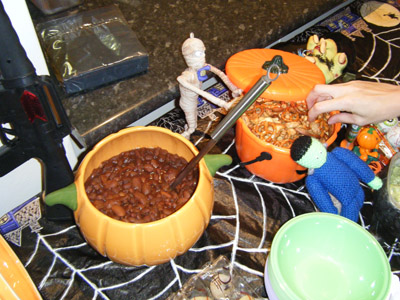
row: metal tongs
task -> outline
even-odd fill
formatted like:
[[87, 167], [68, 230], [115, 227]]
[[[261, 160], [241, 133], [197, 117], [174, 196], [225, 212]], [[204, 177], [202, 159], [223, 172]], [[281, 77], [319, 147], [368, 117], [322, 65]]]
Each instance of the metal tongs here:
[[182, 171], [178, 175], [170, 186], [171, 189], [175, 189], [176, 187], [198, 163], [213, 147], [222, 137], [236, 122], [241, 116], [263, 93], [271, 84], [274, 81], [278, 78], [281, 73], [288, 73], [288, 67], [284, 65], [281, 55], [277, 55], [270, 61], [268, 61], [263, 64], [263, 68], [267, 70], [267, 74], [260, 77], [260, 78], [254, 85], [244, 96], [229, 112], [216, 127], [212, 133], [209, 141], [196, 156], [192, 158]]

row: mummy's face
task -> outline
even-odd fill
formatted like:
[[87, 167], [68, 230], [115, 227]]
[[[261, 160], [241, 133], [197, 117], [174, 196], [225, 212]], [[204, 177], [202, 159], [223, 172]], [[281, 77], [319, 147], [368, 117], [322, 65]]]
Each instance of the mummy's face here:
[[191, 37], [185, 41], [183, 46], [182, 49], [182, 53], [184, 58], [186, 62], [189, 67], [194, 69], [197, 70], [205, 66], [206, 62], [205, 61], [205, 52], [206, 48], [201, 40], [193, 37]]

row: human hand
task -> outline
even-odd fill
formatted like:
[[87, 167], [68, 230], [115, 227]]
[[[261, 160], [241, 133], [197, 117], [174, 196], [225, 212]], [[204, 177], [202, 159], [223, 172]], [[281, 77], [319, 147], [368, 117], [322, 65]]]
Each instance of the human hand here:
[[400, 86], [389, 84], [364, 81], [351, 81], [343, 84], [321, 85], [316, 85], [306, 98], [307, 105], [309, 110], [308, 115], [310, 121], [314, 121], [320, 113], [335, 111], [340, 111], [340, 113], [334, 115], [328, 120], [328, 124], [341, 123], [355, 124], [361, 126], [369, 124], [374, 124], [400, 116]]

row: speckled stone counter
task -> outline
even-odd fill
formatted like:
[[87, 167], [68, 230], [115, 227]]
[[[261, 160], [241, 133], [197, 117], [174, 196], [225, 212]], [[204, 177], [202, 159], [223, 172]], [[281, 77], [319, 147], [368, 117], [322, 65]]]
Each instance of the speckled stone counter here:
[[244, 49], [265, 47], [328, 11], [347, 1], [341, 0], [269, 1], [264, 0], [250, 1], [228, 0], [205, 0], [197, 2], [182, 0], [171, 1], [139, 0], [90, 0], [75, 9], [85, 10], [113, 4], [119, 7], [129, 24], [149, 53], [149, 69], [147, 73], [137, 76], [79, 95], [65, 98], [63, 104], [72, 124], [82, 136], [89, 148], [104, 137], [119, 130], [169, 102], [179, 97], [179, 93], [176, 78], [187, 67], [181, 55], [181, 44], [192, 32], [206, 44], [206, 62], [223, 69], [227, 59], [235, 53]]

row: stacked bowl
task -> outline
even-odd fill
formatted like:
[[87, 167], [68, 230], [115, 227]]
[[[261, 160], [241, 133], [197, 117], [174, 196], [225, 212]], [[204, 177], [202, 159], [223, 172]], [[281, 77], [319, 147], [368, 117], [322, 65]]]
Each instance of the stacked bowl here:
[[358, 300], [385, 300], [390, 296], [391, 280], [391, 270], [387, 256], [378, 242], [369, 232], [356, 223], [346, 218], [337, 215], [319, 212], [314, 212], [298, 216], [285, 223], [278, 231], [273, 240], [270, 253], [265, 268], [265, 285], [270, 300]]

